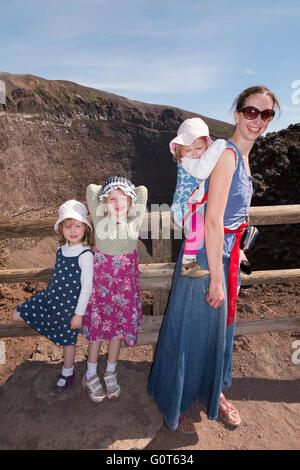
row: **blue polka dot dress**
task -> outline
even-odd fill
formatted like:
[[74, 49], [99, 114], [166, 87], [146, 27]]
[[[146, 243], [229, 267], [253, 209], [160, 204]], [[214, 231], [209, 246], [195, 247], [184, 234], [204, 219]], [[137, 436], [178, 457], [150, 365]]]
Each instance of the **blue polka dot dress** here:
[[79, 265], [79, 257], [89, 249], [82, 251], [79, 256], [70, 257], [63, 256], [61, 246], [57, 251], [55, 267], [53, 275], [46, 288], [17, 307], [17, 311], [25, 322], [31, 327], [57, 345], [62, 346], [75, 345], [76, 343], [79, 330], [70, 330], [70, 324], [71, 319], [75, 313], [75, 309], [77, 304], [81, 289], [81, 269]]

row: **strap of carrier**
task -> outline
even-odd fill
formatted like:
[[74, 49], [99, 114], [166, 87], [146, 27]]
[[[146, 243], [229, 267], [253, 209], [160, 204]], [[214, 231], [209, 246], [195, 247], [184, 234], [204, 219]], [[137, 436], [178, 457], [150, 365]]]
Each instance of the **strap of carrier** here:
[[207, 199], [207, 193], [205, 193], [201, 201], [193, 204], [192, 203], [191, 207], [187, 213], [184, 217], [182, 223], [183, 228], [184, 226], [186, 221], [189, 216], [195, 212], [198, 208], [199, 207], [205, 203]]

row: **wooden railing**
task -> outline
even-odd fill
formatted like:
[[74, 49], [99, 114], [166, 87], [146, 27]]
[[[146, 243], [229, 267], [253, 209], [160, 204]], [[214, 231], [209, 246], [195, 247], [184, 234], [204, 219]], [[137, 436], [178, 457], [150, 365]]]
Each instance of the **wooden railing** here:
[[[139, 335], [139, 345], [156, 343], [168, 298], [175, 265], [171, 260], [172, 244], [172, 239], [182, 238], [182, 231], [174, 225], [168, 211], [147, 213], [144, 219], [141, 231], [141, 238], [148, 238], [147, 234], [151, 233], [153, 264], [140, 264], [140, 282], [142, 290], [151, 290], [153, 294], [153, 315], [143, 315], [143, 329]], [[42, 237], [53, 235], [53, 226], [56, 219], [50, 218], [32, 220], [0, 220], [0, 239], [35, 237]], [[268, 225], [300, 223], [300, 205], [284, 205], [280, 206], [250, 207], [250, 225]], [[300, 329], [300, 316], [290, 318], [280, 318], [265, 320], [241, 322], [237, 322], [235, 335], [241, 335], [273, 331], [296, 330]], [[280, 270], [255, 271], [250, 275], [241, 274], [241, 285], [248, 285], [295, 282], [300, 280], [300, 269], [286, 269]], [[0, 270], [0, 283], [40, 282], [49, 280], [52, 274], [52, 268], [33, 268], [29, 269], [6, 269]], [[32, 336], [38, 334], [24, 323], [0, 324], [0, 337]]]

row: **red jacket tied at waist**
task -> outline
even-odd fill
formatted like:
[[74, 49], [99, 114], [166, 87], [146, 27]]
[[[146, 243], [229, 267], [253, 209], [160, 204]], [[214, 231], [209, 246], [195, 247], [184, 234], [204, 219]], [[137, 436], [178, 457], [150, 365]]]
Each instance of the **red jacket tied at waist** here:
[[247, 223], [243, 223], [236, 229], [232, 230], [224, 227], [224, 233], [235, 233], [235, 242], [231, 252], [229, 268], [228, 275], [227, 303], [228, 308], [227, 317], [227, 326], [233, 323], [236, 313], [237, 293], [238, 271], [239, 267], [240, 249], [240, 243], [244, 230], [248, 225]]

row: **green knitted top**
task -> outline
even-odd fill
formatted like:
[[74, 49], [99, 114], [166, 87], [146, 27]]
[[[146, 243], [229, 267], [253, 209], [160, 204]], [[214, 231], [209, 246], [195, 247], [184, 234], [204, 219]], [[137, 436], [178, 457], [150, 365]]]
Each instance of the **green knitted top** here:
[[135, 188], [137, 198], [134, 206], [129, 209], [128, 217], [126, 221], [117, 222], [108, 214], [104, 214], [97, 195], [101, 194], [102, 189], [101, 185], [90, 184], [87, 188], [86, 195], [87, 203], [94, 227], [95, 243], [96, 249], [105, 254], [112, 255], [121, 255], [131, 253], [137, 248], [137, 240], [139, 235], [139, 231], [145, 214], [148, 192], [146, 186], [140, 186]]

